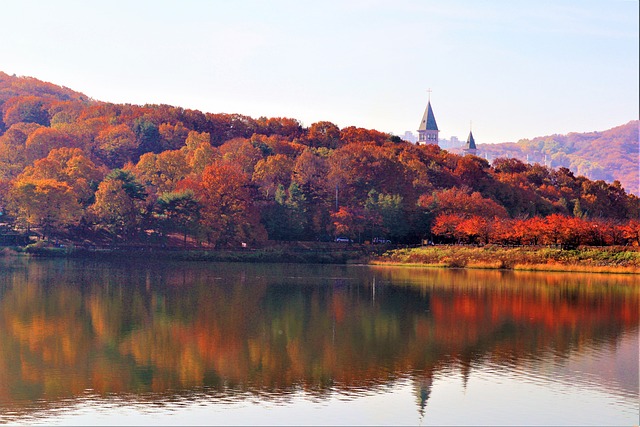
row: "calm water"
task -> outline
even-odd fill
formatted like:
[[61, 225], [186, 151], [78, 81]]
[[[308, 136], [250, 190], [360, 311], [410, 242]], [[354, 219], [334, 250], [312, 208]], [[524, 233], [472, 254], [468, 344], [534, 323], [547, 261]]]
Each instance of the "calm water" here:
[[544, 425], [637, 425], [639, 421], [638, 365], [640, 285], [637, 276], [528, 273], [349, 266], [326, 266], [183, 263], [100, 263], [88, 261], [0, 259], [0, 424], [181, 424], [275, 424]]

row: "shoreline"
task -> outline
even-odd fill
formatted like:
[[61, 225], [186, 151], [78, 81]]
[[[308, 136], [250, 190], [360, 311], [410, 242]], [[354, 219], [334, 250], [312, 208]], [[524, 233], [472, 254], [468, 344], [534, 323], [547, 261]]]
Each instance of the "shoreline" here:
[[599, 248], [589, 247], [567, 250], [545, 247], [501, 247], [489, 245], [482, 247], [452, 246], [438, 246], [391, 250], [376, 259], [371, 260], [370, 264], [382, 266], [398, 266], [432, 268], [460, 268], [494, 270], [529, 271], [597, 273], [628, 274], [640, 274], [640, 247], [603, 247]]
[[481, 266], [469, 265], [460, 267], [443, 264], [396, 263], [394, 262], [384, 262], [374, 261], [367, 264], [372, 266], [383, 267], [427, 268], [434, 269], [459, 269], [480, 270], [503, 271], [538, 272], [561, 273], [583, 273], [606, 274], [627, 274], [629, 275], [640, 274], [640, 268], [633, 267], [599, 266], [583, 267], [575, 265], [558, 265], [536, 264], [528, 264], [518, 265], [511, 268], [486, 266]]
[[640, 247], [589, 247], [567, 250], [544, 247], [518, 247], [514, 248], [493, 246], [476, 247], [462, 246], [438, 246], [392, 249], [386, 251], [381, 247], [368, 247], [360, 245], [336, 248], [314, 248], [307, 245], [294, 244], [287, 246], [275, 246], [258, 249], [236, 250], [218, 250], [187, 248], [142, 248], [138, 249], [118, 248], [93, 249], [72, 247], [61, 248], [51, 247], [26, 248], [16, 247], [6, 247], [0, 250], [0, 258], [13, 256], [43, 258], [82, 258], [111, 260], [128, 259], [165, 259], [177, 261], [212, 262], [287, 263], [330, 264], [360, 264], [378, 266], [395, 266], [415, 268], [459, 268], [493, 270], [635, 274], [640, 274]]

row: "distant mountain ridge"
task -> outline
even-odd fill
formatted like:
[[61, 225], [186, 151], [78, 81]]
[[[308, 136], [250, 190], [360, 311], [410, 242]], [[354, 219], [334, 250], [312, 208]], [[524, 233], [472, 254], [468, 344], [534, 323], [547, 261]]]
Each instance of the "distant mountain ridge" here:
[[564, 135], [557, 134], [521, 140], [516, 143], [484, 144], [478, 144], [478, 155], [491, 160], [500, 157], [512, 157], [528, 163], [539, 163], [557, 169], [564, 166], [578, 175], [582, 175], [592, 180], [603, 180], [607, 182], [619, 181], [626, 191], [640, 195], [639, 166], [640, 121], [634, 120], [625, 124], [604, 131], [584, 133], [571, 133]]

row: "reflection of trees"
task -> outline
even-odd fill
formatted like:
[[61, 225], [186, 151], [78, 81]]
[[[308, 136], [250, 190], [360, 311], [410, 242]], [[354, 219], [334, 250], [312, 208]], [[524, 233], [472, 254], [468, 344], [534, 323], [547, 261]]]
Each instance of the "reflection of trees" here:
[[8, 407], [42, 398], [55, 399], [78, 395], [89, 388], [99, 394], [179, 391], [201, 387], [222, 392], [229, 389], [281, 393], [301, 387], [320, 394], [332, 389], [360, 389], [379, 385], [399, 376], [416, 375], [421, 408], [427, 400], [432, 372], [447, 365], [470, 366], [479, 358], [503, 359], [514, 363], [550, 349], [559, 355], [595, 342], [615, 341], [621, 333], [638, 327], [639, 290], [628, 276], [566, 275], [402, 269], [348, 269], [344, 267], [265, 266], [190, 264], [137, 266], [60, 261], [34, 262], [5, 260], [0, 275], [0, 402]]

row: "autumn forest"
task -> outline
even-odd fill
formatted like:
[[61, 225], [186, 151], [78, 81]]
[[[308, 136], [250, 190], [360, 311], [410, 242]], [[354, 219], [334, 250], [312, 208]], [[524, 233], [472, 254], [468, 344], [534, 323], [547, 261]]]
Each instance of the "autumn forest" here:
[[331, 241], [340, 235], [359, 243], [381, 237], [395, 243], [419, 243], [426, 239], [446, 243], [546, 244], [559, 246], [640, 244], [639, 197], [626, 191], [619, 182], [593, 181], [566, 168], [555, 169], [510, 158], [498, 158], [491, 163], [479, 157], [453, 154], [434, 145], [417, 146], [387, 133], [350, 126], [342, 129], [326, 120], [304, 126], [294, 118], [254, 118], [238, 114], [215, 114], [166, 105], [135, 105], [100, 102], [67, 88], [26, 77], [11, 76], [0, 72], [0, 241], [30, 235], [45, 239], [94, 244], [131, 243], [237, 248], [242, 242], [255, 247], [275, 241]]

